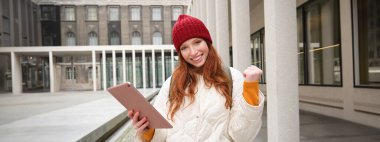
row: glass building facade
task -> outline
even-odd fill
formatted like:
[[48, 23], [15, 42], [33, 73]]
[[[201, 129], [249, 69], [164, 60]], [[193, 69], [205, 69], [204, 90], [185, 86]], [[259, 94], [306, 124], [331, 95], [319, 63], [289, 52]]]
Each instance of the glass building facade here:
[[354, 32], [355, 38], [354, 42], [355, 60], [355, 85], [359, 86], [376, 87], [380, 87], [380, 13], [380, 1], [374, 0], [354, 0], [353, 2], [357, 7], [353, 10], [354, 18]]

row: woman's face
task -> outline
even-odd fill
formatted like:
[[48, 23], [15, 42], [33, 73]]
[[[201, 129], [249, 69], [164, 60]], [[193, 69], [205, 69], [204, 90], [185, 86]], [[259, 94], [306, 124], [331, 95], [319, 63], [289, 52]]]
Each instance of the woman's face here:
[[209, 50], [208, 46], [206, 42], [206, 41], [201, 38], [191, 38], [183, 43], [180, 47], [180, 50], [181, 54], [186, 62], [196, 67], [202, 67], [204, 64], [208, 56]]

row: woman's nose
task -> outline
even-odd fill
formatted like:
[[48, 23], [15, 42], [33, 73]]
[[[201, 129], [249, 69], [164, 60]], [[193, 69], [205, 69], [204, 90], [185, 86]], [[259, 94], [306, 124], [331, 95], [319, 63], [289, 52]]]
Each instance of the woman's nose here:
[[190, 48], [190, 55], [196, 55], [197, 51], [196, 47], [192, 46]]

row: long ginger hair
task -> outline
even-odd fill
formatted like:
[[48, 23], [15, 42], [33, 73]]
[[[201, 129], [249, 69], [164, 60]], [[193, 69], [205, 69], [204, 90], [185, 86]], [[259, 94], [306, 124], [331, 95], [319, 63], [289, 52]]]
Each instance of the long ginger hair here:
[[[207, 43], [209, 50], [208, 56], [203, 66], [201, 73], [197, 73], [197, 69], [192, 65], [186, 62], [182, 56], [180, 51], [178, 52], [179, 58], [179, 64], [174, 71], [172, 75], [172, 79], [169, 99], [168, 102], [170, 104], [168, 114], [168, 118], [174, 121], [174, 114], [177, 112], [184, 101], [184, 97], [189, 97], [191, 105], [193, 103], [195, 98], [196, 88], [198, 81], [197, 75], [202, 74], [206, 87], [210, 88], [215, 87], [218, 92], [226, 98], [225, 106], [228, 110], [232, 105], [232, 96], [230, 95], [231, 89], [229, 81], [231, 81], [227, 75], [224, 71], [222, 67], [222, 62], [220, 58], [216, 52], [212, 44]], [[206, 93], [201, 95], [207, 95]]]

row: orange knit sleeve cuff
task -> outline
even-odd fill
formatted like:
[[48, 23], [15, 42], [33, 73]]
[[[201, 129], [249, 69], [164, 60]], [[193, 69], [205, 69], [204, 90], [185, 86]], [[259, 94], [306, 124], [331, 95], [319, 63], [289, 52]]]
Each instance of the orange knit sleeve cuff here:
[[259, 104], [259, 83], [257, 82], [244, 82], [243, 89], [243, 96], [246, 102], [251, 105], [256, 106], [260, 105]]
[[144, 142], [150, 142], [152, 140], [155, 130], [156, 129], [151, 128], [147, 130], [142, 133], [141, 138], [142, 138]]

